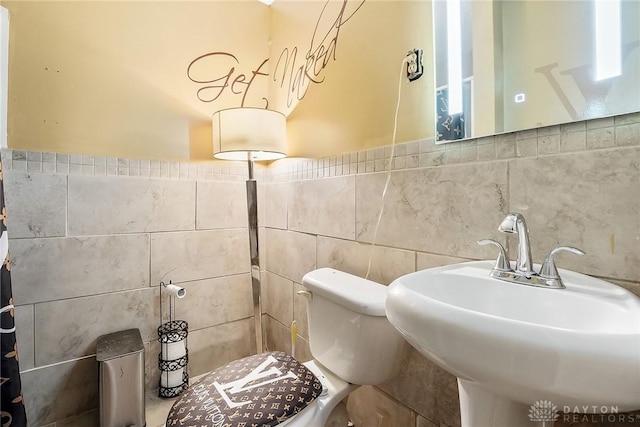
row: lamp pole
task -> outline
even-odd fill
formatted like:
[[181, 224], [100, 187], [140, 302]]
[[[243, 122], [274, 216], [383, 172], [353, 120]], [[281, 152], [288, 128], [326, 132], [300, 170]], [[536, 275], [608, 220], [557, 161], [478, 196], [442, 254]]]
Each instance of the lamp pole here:
[[248, 178], [246, 182], [248, 225], [250, 252], [252, 291], [252, 300], [254, 313], [256, 346], [257, 353], [263, 353], [263, 338], [259, 249], [258, 236], [257, 185], [254, 175], [254, 161], [267, 160], [274, 160], [286, 157], [286, 116], [279, 112], [262, 108], [242, 107], [223, 109], [215, 112], [212, 117], [213, 147], [214, 157], [218, 159], [240, 161], [247, 160], [248, 166]]
[[259, 252], [258, 229], [257, 196], [257, 183], [254, 177], [254, 161], [252, 157], [252, 153], [248, 151], [248, 178], [246, 182], [246, 186], [248, 217], [249, 244], [250, 250], [252, 291], [254, 318], [257, 353], [262, 353], [263, 349], [262, 310], [261, 301], [261, 290], [260, 269]]

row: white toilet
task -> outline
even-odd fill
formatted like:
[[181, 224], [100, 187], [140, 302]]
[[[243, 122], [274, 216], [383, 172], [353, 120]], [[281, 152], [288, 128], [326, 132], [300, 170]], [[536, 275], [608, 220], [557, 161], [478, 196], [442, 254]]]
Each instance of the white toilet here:
[[328, 390], [300, 413], [281, 425], [292, 427], [324, 427], [332, 411], [341, 400], [361, 385], [379, 384], [393, 377], [398, 372], [405, 344], [404, 340], [386, 318], [385, 306], [387, 286], [330, 268], [323, 268], [307, 273], [303, 278], [302, 284], [310, 291], [308, 307], [309, 339], [313, 360], [304, 363], [321, 381]]
[[[308, 377], [292, 381], [311, 389], [316, 388], [315, 398], [284, 420], [275, 421], [273, 417], [268, 421], [242, 424], [245, 420], [236, 424], [251, 426], [314, 427], [346, 427], [346, 418], [343, 405], [338, 405], [347, 395], [362, 385], [379, 384], [391, 378], [398, 372], [406, 342], [385, 317], [386, 286], [330, 268], [322, 268], [307, 273], [303, 278], [303, 285], [307, 288], [309, 337], [313, 360], [283, 370], [294, 376], [293, 371], [304, 371]], [[264, 408], [281, 403], [262, 403], [268, 401], [251, 394], [234, 403], [229, 401], [224, 391], [256, 389], [275, 396], [279, 390], [284, 391], [286, 387], [278, 387], [269, 376], [275, 372], [282, 378], [286, 377], [274, 367], [267, 369], [269, 362], [263, 361], [260, 365], [240, 380], [223, 372], [214, 371], [204, 384], [193, 384], [174, 405], [167, 421], [167, 427], [174, 425], [190, 425], [189, 420], [195, 416], [188, 413], [188, 406], [197, 403], [204, 409], [209, 401], [209, 424], [201, 424], [209, 426], [235, 425], [222, 422], [223, 416], [218, 409], [210, 409], [217, 402], [223, 402], [219, 397], [215, 400], [210, 397], [214, 392], [213, 387], [225, 395], [224, 400], [231, 405], [235, 413], [227, 418], [253, 418], [254, 414], [244, 408]], [[288, 356], [290, 364], [291, 357], [282, 353], [272, 353], [278, 360]], [[239, 364], [232, 362], [230, 371], [237, 372]], [[205, 413], [200, 411], [198, 422], [205, 418]], [[258, 357], [264, 355], [256, 355], [235, 362]], [[247, 386], [249, 378], [255, 385]], [[314, 379], [307, 380], [315, 376], [323, 386]], [[265, 356], [275, 361], [269, 353]], [[303, 398], [295, 397], [302, 402]]]

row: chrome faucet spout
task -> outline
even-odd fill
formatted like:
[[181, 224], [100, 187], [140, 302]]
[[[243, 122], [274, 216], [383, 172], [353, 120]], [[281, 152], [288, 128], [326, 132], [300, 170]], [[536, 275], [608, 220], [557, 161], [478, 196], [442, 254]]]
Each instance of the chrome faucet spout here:
[[516, 264], [516, 271], [526, 275], [530, 275], [534, 274], [532, 258], [529, 239], [529, 234], [525, 219], [520, 213], [509, 213], [503, 220], [498, 228], [499, 231], [509, 234], [518, 234], [518, 244]]
[[549, 253], [542, 266], [539, 273], [534, 272], [529, 239], [529, 232], [524, 217], [518, 213], [509, 213], [502, 221], [497, 229], [501, 232], [511, 234], [517, 234], [519, 239], [515, 271], [511, 269], [505, 248], [498, 241], [487, 239], [480, 240], [476, 243], [481, 245], [494, 244], [501, 250], [490, 276], [503, 281], [550, 289], [561, 289], [565, 288], [555, 263], [554, 256], [557, 252], [566, 251], [578, 255], [584, 255], [583, 251], [577, 248], [562, 246], [556, 248]]

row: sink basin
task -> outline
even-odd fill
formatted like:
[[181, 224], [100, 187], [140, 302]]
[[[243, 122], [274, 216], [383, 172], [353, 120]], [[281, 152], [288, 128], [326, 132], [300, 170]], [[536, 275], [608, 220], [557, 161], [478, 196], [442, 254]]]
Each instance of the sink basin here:
[[506, 282], [488, 276], [494, 265], [494, 261], [477, 261], [418, 271], [399, 278], [389, 286], [386, 309], [389, 320], [416, 349], [458, 378], [463, 426], [475, 427], [504, 426], [533, 426], [529, 411], [536, 402], [551, 402], [559, 411], [588, 413], [621, 412], [640, 409], [640, 298], [620, 287], [592, 277], [565, 270], [559, 272], [567, 289], [547, 289]]

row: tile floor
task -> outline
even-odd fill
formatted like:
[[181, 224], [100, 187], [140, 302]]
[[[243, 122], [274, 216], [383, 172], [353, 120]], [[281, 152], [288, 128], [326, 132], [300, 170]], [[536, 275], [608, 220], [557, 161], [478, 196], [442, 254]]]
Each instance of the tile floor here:
[[[164, 427], [166, 419], [170, 409], [176, 398], [171, 399], [158, 397], [158, 390], [152, 390], [154, 391], [147, 392], [145, 396], [145, 405], [146, 427]], [[203, 378], [207, 373], [189, 379], [189, 384], [191, 385]]]
[[[159, 398], [157, 389], [146, 393], [145, 398], [145, 409], [146, 427], [163, 427], [168, 413], [175, 399]], [[99, 410], [97, 409], [74, 417], [42, 426], [43, 427], [96, 427], [100, 425]], [[206, 374], [201, 375], [190, 379], [190, 385], [201, 379]]]
[[[163, 427], [168, 413], [175, 399], [167, 399], [159, 398], [156, 390], [146, 393], [145, 411], [146, 413], [146, 427]], [[92, 411], [70, 418], [43, 426], [41, 427], [96, 427], [100, 425], [99, 414], [99, 410]]]
[[164, 427], [167, 415], [175, 399], [158, 398], [157, 391], [146, 393], [146, 427]]

